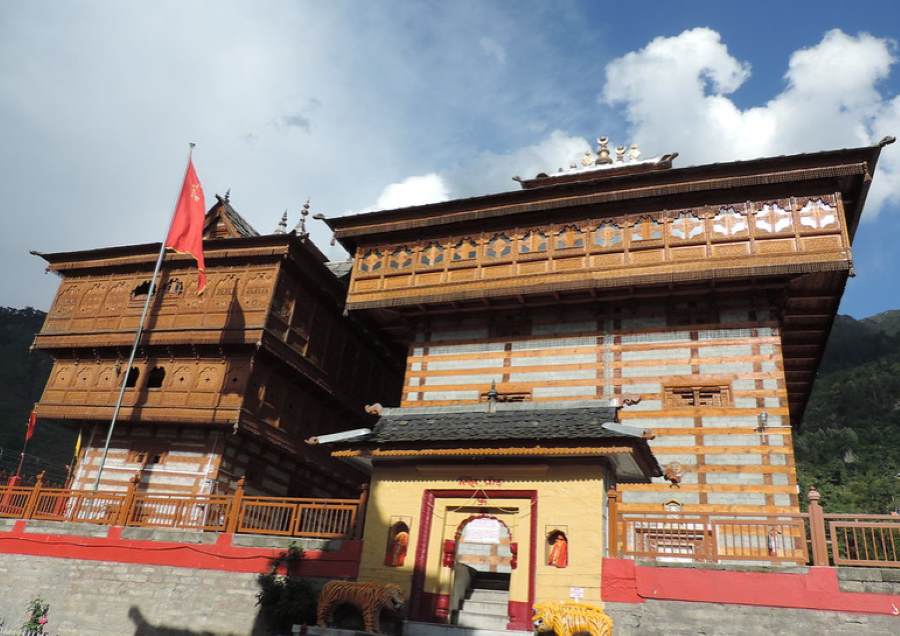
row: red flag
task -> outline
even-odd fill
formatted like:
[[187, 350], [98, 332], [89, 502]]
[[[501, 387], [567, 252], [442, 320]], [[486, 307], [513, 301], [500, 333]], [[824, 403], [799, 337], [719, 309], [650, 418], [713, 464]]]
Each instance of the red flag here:
[[33, 435], [36, 426], [37, 420], [36, 412], [33, 410], [29, 417], [26, 431], [25, 440], [27, 443]]
[[203, 191], [191, 160], [189, 160], [187, 171], [165, 246], [174, 250], [179, 253], [186, 253], [194, 257], [197, 262], [199, 272], [198, 279], [198, 293], [202, 293], [206, 285], [205, 265], [203, 250], [203, 234], [205, 215], [205, 204]]

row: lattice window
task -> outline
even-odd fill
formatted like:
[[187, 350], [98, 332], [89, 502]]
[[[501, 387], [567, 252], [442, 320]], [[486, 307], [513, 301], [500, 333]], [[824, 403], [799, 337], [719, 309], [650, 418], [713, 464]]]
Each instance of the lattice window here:
[[585, 234], [581, 229], [573, 225], [569, 225], [562, 228], [559, 232], [556, 239], [556, 250], [568, 249], [583, 248], [585, 244]]
[[683, 212], [676, 217], [671, 223], [671, 235], [676, 238], [683, 240], [695, 239], [703, 234], [704, 230], [703, 220], [690, 212]]
[[420, 259], [421, 264], [424, 266], [441, 265], [444, 261], [444, 247], [434, 241], [425, 247], [422, 251]]
[[547, 234], [541, 231], [534, 230], [527, 233], [521, 240], [519, 244], [519, 251], [521, 254], [542, 252], [546, 252], [548, 248], [548, 239]]
[[359, 262], [359, 269], [363, 272], [374, 272], [380, 270], [382, 266], [383, 252], [379, 249], [367, 249], [364, 253]]
[[455, 262], [477, 259], [477, 246], [473, 240], [466, 238], [452, 246], [452, 253], [451, 260]]
[[631, 232], [631, 242], [638, 242], [662, 239], [662, 226], [657, 220], [649, 217], [643, 217], [634, 223]]
[[730, 405], [729, 389], [727, 386], [681, 386], [677, 387], [665, 387], [666, 407], [671, 408], [721, 407]]
[[165, 463], [167, 456], [167, 452], [157, 449], [129, 449], [127, 457], [127, 463], [136, 463], [146, 467]]
[[593, 233], [593, 244], [603, 248], [613, 248], [622, 244], [622, 229], [619, 225], [612, 223], [602, 223]]
[[492, 236], [486, 244], [486, 256], [489, 258], [500, 258], [510, 256], [512, 252], [512, 240], [506, 234], [500, 233]]
[[397, 247], [391, 254], [388, 260], [388, 267], [393, 270], [409, 268], [412, 264], [412, 253], [407, 247]]
[[163, 286], [162, 291], [163, 295], [174, 296], [178, 296], [182, 294], [184, 289], [183, 282], [178, 278], [174, 278], [167, 281]]
[[771, 233], [778, 233], [788, 231], [792, 228], [793, 224], [790, 212], [786, 210], [776, 203], [767, 203], [758, 210], [754, 212], [755, 228], [761, 231]]
[[746, 233], [748, 229], [746, 214], [732, 207], [721, 208], [713, 219], [713, 234], [721, 236], [730, 237]]
[[801, 226], [808, 227], [814, 229], [822, 229], [830, 226], [837, 225], [836, 209], [821, 199], [811, 199], [801, 208], [799, 213]]

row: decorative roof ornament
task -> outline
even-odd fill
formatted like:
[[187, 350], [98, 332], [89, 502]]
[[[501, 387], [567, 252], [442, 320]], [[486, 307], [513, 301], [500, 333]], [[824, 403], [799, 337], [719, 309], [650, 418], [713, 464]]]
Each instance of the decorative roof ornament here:
[[276, 229], [275, 228], [274, 234], [284, 234], [286, 233], [288, 213], [287, 209], [285, 209]]
[[577, 160], [569, 162], [567, 166], [560, 167], [557, 172], [540, 172], [532, 179], [513, 178], [524, 188], [538, 187], [544, 179], [555, 180], [580, 175], [596, 174], [599, 178], [604, 172], [612, 171], [610, 176], [618, 174], [671, 168], [673, 160], [679, 155], [675, 152], [644, 158], [636, 143], [613, 145], [607, 136], [601, 136], [596, 139], [597, 145], [596, 154], [590, 150], [584, 151]]
[[294, 229], [295, 233], [302, 238], [307, 238], [309, 235], [306, 228], [306, 219], [310, 213], [310, 202], [308, 198], [303, 205], [300, 212], [300, 219], [297, 225]]
[[224, 196], [224, 200], [226, 203], [230, 202], [230, 186], [226, 191], [225, 195]]
[[597, 165], [604, 165], [612, 163], [608, 146], [608, 137], [602, 136], [597, 139], [598, 147], [597, 157], [595, 163]]

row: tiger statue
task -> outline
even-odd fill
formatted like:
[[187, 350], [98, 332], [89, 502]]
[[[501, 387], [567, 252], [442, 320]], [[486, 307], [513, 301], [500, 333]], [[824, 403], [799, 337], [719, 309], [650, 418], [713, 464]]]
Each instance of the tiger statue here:
[[334, 609], [342, 604], [355, 605], [363, 617], [365, 632], [380, 633], [380, 613], [385, 609], [396, 614], [400, 613], [405, 604], [404, 596], [399, 586], [394, 584], [383, 584], [371, 582], [356, 582], [335, 580], [327, 583], [322, 590], [317, 605], [317, 623], [319, 627], [328, 627]]
[[533, 610], [533, 625], [536, 632], [553, 632], [558, 636], [573, 636], [578, 633], [588, 633], [592, 636], [613, 636], [613, 621], [601, 608], [583, 603], [554, 601], [546, 601], [535, 604]]

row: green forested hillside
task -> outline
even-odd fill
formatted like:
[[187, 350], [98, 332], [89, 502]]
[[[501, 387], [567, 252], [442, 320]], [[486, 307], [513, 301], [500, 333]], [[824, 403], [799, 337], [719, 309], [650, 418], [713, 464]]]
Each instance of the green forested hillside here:
[[900, 309], [858, 321], [844, 315], [836, 320], [801, 428], [795, 439], [795, 450], [802, 493], [814, 484], [821, 492], [827, 511], [886, 513], [900, 507]]
[[[28, 416], [34, 403], [39, 399], [50, 370], [51, 364], [49, 357], [42, 352], [29, 350], [35, 335], [43, 324], [45, 313], [31, 308], [19, 309], [0, 307], [0, 474], [14, 471], [22, 449]], [[31, 475], [46, 469], [49, 480], [58, 481], [65, 479], [65, 466], [71, 457], [75, 433], [56, 425], [40, 422], [28, 447], [24, 468], [26, 475]]]

